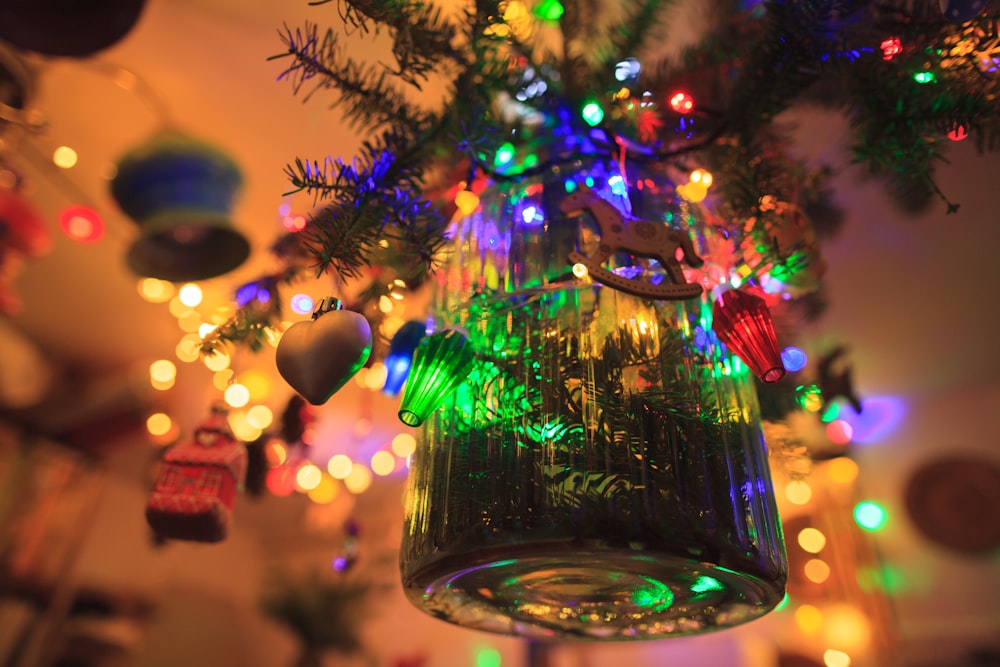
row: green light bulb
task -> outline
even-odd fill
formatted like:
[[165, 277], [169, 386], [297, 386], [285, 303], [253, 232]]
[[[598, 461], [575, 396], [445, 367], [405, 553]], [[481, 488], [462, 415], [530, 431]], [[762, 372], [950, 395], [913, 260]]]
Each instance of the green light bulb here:
[[936, 79], [935, 75], [931, 72], [927, 71], [922, 71], [914, 74], [913, 77], [916, 82], [922, 84], [931, 83], [935, 81]]
[[534, 14], [540, 19], [548, 21], [557, 21], [564, 14], [564, 6], [557, 0], [543, 0], [534, 7]]
[[398, 415], [403, 424], [415, 427], [421, 425], [443, 402], [447, 395], [456, 389], [472, 372], [476, 360], [472, 347], [465, 335], [453, 329], [449, 329], [425, 337], [417, 346]]
[[502, 167], [509, 164], [514, 159], [515, 153], [515, 147], [510, 143], [508, 142], [501, 145], [496, 152], [494, 160], [494, 166], [498, 167]]
[[602, 122], [604, 118], [604, 113], [600, 105], [592, 101], [584, 105], [581, 114], [586, 123], [592, 127], [596, 126]]
[[874, 531], [883, 527], [887, 519], [887, 514], [884, 508], [876, 503], [869, 501], [864, 501], [856, 505], [854, 509], [854, 517], [857, 524], [865, 530]]
[[476, 657], [476, 667], [500, 667], [501, 663], [501, 655], [498, 650], [491, 648], [478, 650]]

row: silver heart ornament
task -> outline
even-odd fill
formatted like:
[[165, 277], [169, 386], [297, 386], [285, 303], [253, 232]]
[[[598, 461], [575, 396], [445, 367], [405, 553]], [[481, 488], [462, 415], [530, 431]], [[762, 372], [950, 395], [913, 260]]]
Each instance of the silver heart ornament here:
[[277, 346], [275, 359], [278, 373], [296, 392], [313, 405], [322, 405], [349, 381], [367, 362], [372, 348], [372, 337], [370, 325], [364, 315], [348, 310], [318, 310], [311, 320], [305, 320], [295, 323], [286, 330]]

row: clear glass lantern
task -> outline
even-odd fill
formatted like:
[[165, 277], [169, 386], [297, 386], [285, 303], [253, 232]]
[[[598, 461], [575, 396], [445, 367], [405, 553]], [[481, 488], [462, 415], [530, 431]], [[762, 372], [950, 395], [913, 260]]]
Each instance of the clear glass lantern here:
[[[696, 634], [742, 623], [765, 614], [783, 599], [787, 565], [751, 375], [712, 333], [710, 293], [688, 300], [648, 300], [605, 285], [572, 265], [568, 258], [601, 252], [601, 231], [590, 212], [571, 218], [559, 210], [567, 194], [585, 185], [630, 218], [651, 221], [689, 233], [697, 248], [704, 247], [707, 230], [666, 179], [640, 177], [629, 183], [613, 164], [582, 160], [484, 191], [478, 210], [456, 222], [447, 263], [441, 270], [434, 310], [439, 326], [463, 329], [474, 349], [477, 361], [457, 391], [425, 422], [423, 443], [412, 457], [400, 567], [406, 594], [416, 606], [437, 617], [469, 628], [541, 639], [622, 640]], [[613, 274], [655, 285], [670, 280], [663, 262], [615, 252], [609, 259]]]

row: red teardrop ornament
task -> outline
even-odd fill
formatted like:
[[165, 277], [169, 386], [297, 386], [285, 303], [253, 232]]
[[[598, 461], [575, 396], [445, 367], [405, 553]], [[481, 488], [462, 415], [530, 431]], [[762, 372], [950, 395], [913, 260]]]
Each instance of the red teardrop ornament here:
[[732, 289], [726, 292], [713, 304], [713, 329], [720, 340], [749, 367], [754, 374], [765, 383], [778, 382], [786, 373], [778, 348], [772, 318], [764, 299], [744, 291]]

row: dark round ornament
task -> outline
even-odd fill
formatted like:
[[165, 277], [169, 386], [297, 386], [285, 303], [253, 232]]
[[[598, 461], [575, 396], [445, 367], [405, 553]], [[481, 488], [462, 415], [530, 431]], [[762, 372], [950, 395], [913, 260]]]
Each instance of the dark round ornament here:
[[138, 19], [145, 4], [145, 0], [6, 0], [0, 4], [0, 38], [19, 48], [50, 56], [86, 57], [113, 45], [131, 31]]
[[919, 531], [929, 540], [941, 546], [966, 554], [985, 555], [1000, 547], [1000, 514], [995, 509], [1000, 506], [1000, 466], [995, 462], [970, 456], [942, 458], [926, 463], [912, 474], [905, 487], [905, 505], [909, 516]]
[[984, 10], [988, 0], [939, 0], [939, 2], [942, 13], [947, 20], [953, 23], [964, 23], [974, 18]]

